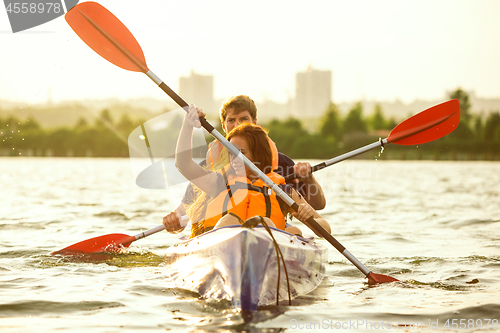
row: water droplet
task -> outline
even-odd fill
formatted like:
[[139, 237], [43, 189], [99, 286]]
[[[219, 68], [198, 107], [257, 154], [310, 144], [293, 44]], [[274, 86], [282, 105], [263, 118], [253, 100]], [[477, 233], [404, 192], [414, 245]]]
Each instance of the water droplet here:
[[382, 153], [383, 153], [384, 149], [385, 149], [384, 146], [381, 146], [381, 149], [379, 153], [376, 158], [380, 158]]

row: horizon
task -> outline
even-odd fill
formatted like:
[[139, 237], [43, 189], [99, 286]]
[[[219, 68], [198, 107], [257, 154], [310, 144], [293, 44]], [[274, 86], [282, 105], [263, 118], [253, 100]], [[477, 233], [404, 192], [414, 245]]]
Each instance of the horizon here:
[[[53, 103], [43, 103], [28, 105], [10, 104], [4, 100], [0, 100], [0, 120], [13, 116], [21, 120], [27, 120], [30, 116], [45, 128], [56, 128], [62, 126], [72, 126], [76, 124], [83, 118], [87, 120], [99, 118], [102, 111], [106, 110], [110, 112], [114, 120], [121, 119], [125, 114], [134, 119], [148, 119], [180, 108], [170, 100], [165, 101], [147, 97], [124, 100], [116, 98], [84, 100], [69, 100]], [[416, 100], [410, 103], [397, 100], [393, 101], [355, 101], [351, 103], [336, 103], [339, 113], [344, 118], [358, 103], [362, 103], [363, 117], [367, 119], [372, 116], [379, 106], [384, 117], [393, 121], [400, 121], [429, 108], [442, 103], [450, 99], [444, 98], [433, 100]], [[322, 113], [306, 117], [297, 117], [288, 111], [290, 104], [278, 104], [271, 101], [270, 103], [257, 103], [259, 124], [267, 124], [273, 120], [284, 121], [288, 119], [298, 119], [310, 130], [314, 130], [325, 114], [327, 107]], [[485, 99], [475, 96], [472, 91], [469, 100], [471, 104], [470, 112], [485, 121], [491, 113], [500, 113], [500, 98], [494, 99]], [[207, 120], [212, 121], [219, 121], [218, 109], [211, 112], [207, 112]]]
[[[125, 103], [143, 100], [148, 100], [160, 103], [161, 102], [177, 106], [177, 104], [168, 98], [164, 99], [157, 96], [137, 96], [126, 98], [122, 96], [111, 96], [107, 97], [88, 97], [80, 99], [68, 99], [56, 101], [40, 101], [33, 103], [28, 103], [23, 101], [6, 99], [0, 98], [0, 108], [2, 102], [8, 104], [19, 104], [24, 103], [24, 106], [35, 107], [42, 106], [42, 107], [63, 105], [71, 103], [98, 102], [116, 101], [118, 103]], [[353, 105], [359, 102], [364, 103], [375, 103], [398, 104], [409, 105], [424, 102], [444, 102], [448, 98], [448, 94], [457, 89], [462, 89], [462, 87], [456, 87], [455, 89], [443, 92], [442, 98], [438, 97], [428, 99], [422, 98], [418, 98], [408, 101], [404, 101], [398, 98], [390, 100], [367, 99], [367, 98], [362, 99], [338, 102], [332, 100], [331, 102], [336, 105]], [[473, 91], [464, 90], [469, 96], [469, 98], [473, 99], [491, 101], [500, 101], [500, 96], [496, 97], [487, 97], [478, 95]], [[285, 105], [292, 101], [290, 100], [283, 102], [276, 101], [271, 99], [260, 101], [254, 101], [258, 104], [273, 103]], [[214, 97], [215, 102], [225, 100], [221, 98], [217, 99]]]
[[[150, 68], [177, 92], [179, 78], [192, 72], [214, 76], [214, 101], [225, 99], [232, 95], [247, 94], [258, 103], [269, 101], [284, 103], [295, 96], [295, 74], [311, 68], [332, 71], [332, 101], [337, 104], [371, 101], [412, 103], [416, 101], [439, 100], [458, 87], [481, 98], [500, 99], [500, 42], [493, 31], [500, 31], [500, 22], [494, 15], [500, 11], [500, 2], [490, 1], [473, 2], [467, 1], [412, 1], [401, 3], [397, 1], [356, 1], [348, 3], [337, 1], [313, 1], [308, 6], [292, 1], [236, 3], [219, 0], [209, 4], [199, 1], [172, 4], [153, 0], [140, 8], [130, 1], [99, 1], [129, 28], [141, 45]], [[170, 101], [149, 79], [139, 73], [130, 73], [107, 62], [86, 46], [61, 17], [24, 32], [12, 34], [5, 11], [0, 11], [0, 36], [4, 49], [13, 51], [0, 53], [0, 99], [25, 104], [42, 104], [50, 99], [55, 104], [66, 101], [92, 99], [98, 100], [115, 98], [122, 101], [147, 98]]]

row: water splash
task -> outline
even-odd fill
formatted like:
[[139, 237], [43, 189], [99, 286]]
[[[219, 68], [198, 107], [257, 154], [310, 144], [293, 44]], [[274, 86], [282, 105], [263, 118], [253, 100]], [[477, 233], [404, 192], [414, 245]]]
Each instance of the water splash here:
[[[381, 149], [379, 153], [378, 154], [375, 159], [376, 161], [380, 158], [381, 158], [382, 153], [383, 153], [385, 148], [383, 144], [381, 144]], [[381, 140], [383, 139], [379, 138], [380, 142], [382, 142]]]
[[99, 264], [103, 263], [110, 266], [123, 267], [157, 267], [164, 263], [164, 257], [146, 248], [134, 247], [105, 252], [98, 253], [82, 252], [76, 252], [68, 253], [62, 256], [60, 255], [52, 256], [44, 255], [40, 263], [48, 267], [55, 266], [63, 266], [69, 263], [88, 263]]
[[383, 146], [382, 146], [378, 156], [379, 158], [384, 151], [385, 147]]

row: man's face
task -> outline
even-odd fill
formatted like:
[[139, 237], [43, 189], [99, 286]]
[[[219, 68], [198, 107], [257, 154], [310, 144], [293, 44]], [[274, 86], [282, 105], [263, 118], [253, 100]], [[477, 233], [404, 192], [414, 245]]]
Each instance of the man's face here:
[[250, 114], [247, 110], [240, 112], [237, 114], [234, 113], [234, 109], [233, 108], [229, 108], [228, 110], [227, 108], [227, 115], [225, 120], [222, 124], [223, 130], [224, 128], [225, 133], [229, 133], [233, 128], [241, 124], [251, 122], [255, 124], [257, 119], [252, 119], [251, 115]]

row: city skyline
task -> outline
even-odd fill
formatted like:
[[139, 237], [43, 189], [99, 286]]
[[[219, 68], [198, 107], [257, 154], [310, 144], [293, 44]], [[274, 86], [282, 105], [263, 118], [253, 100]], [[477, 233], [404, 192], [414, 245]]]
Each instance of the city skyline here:
[[[313, 1], [306, 6], [298, 1], [211, 2], [191, 1], [173, 3], [151, 0], [146, 7], [137, 6], [135, 1], [99, 1], [125, 23], [143, 48], [149, 67], [172, 88], [178, 91], [178, 80], [193, 71], [201, 75], [214, 75], [214, 98], [218, 100], [239, 94], [249, 95], [257, 102], [274, 101], [285, 104], [294, 94], [295, 74], [310, 66], [318, 70], [333, 71], [332, 100], [338, 104], [360, 100], [402, 101], [431, 100], [444, 97], [445, 92], [460, 87], [485, 98], [500, 98], [500, 43], [495, 32], [500, 30], [500, 22], [494, 14], [500, 12], [500, 2], [492, 1], [377, 1]], [[11, 32], [5, 10], [0, 12], [0, 38], [2, 49], [0, 56], [0, 99], [32, 104], [44, 102], [50, 89], [53, 101], [116, 98], [123, 100], [131, 98], [151, 98], [169, 100], [145, 75], [127, 72], [112, 65], [98, 56], [84, 44], [61, 18], [17, 34]]]
[[[288, 100], [284, 103], [277, 103], [273, 101], [266, 101], [262, 103], [263, 107], [258, 107], [261, 118], [269, 118], [269, 113], [276, 115], [278, 109], [285, 109], [281, 112], [283, 118], [289, 116], [315, 118], [321, 116], [325, 110], [332, 101], [331, 94], [332, 88], [331, 83], [332, 79], [332, 75], [331, 71], [324, 71], [316, 70], [310, 66], [305, 71], [296, 73], [295, 84], [295, 94]], [[186, 100], [201, 107], [212, 116], [218, 116], [218, 109], [222, 103], [218, 102], [213, 95], [214, 85], [213, 87], [214, 75], [201, 75], [192, 71], [190, 75], [179, 79], [179, 94]]]

